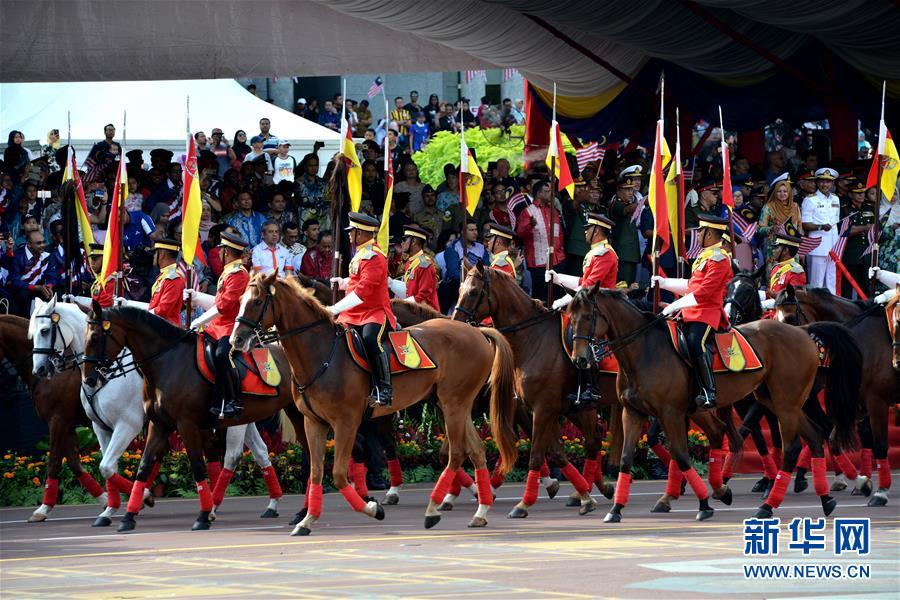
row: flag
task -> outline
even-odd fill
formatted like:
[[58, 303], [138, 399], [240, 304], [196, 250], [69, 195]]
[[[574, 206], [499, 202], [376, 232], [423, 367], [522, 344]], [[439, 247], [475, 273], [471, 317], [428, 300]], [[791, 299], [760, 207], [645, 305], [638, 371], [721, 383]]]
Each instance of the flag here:
[[866, 256], [870, 255], [873, 251], [876, 243], [875, 232], [874, 227], [870, 226], [866, 234], [866, 238], [868, 243], [867, 249], [862, 252], [861, 256]]
[[[73, 148], [69, 144], [67, 163], [63, 178], [65, 180], [73, 180], [76, 187], [76, 193], [75, 208], [85, 252], [85, 256], [90, 256], [90, 245], [94, 243], [93, 235], [90, 222], [88, 217], [88, 213], [84, 191], [83, 183], [78, 170]], [[89, 270], [90, 268], [90, 262], [88, 261]]]
[[875, 187], [878, 183], [878, 166], [880, 161], [882, 171], [880, 189], [889, 202], [893, 197], [900, 168], [900, 155], [882, 118], [880, 125], [877, 151], [871, 166], [867, 181], [867, 188]]
[[199, 233], [202, 205], [197, 166], [197, 153], [194, 136], [188, 133], [187, 154], [184, 166], [184, 171], [182, 193], [182, 253], [187, 264], [192, 265], [197, 248], [200, 242]]
[[362, 185], [361, 165], [356, 151], [348, 121], [342, 117], [342, 133], [341, 137], [343, 141], [340, 153], [344, 161], [347, 168], [347, 183], [348, 193], [350, 197], [351, 211], [358, 212], [361, 203]]
[[683, 254], [684, 234], [682, 170], [680, 159], [680, 139], [676, 144], [675, 154], [669, 162], [670, 166], [665, 181], [665, 189], [667, 209], [670, 231], [675, 254], [679, 256]]
[[119, 263], [121, 242], [119, 220], [120, 209], [128, 195], [128, 177], [125, 166], [126, 162], [122, 159], [119, 163], [113, 196], [109, 210], [109, 217], [104, 245], [100, 279], [101, 287], [105, 288], [106, 282], [110, 274], [117, 270]]
[[503, 80], [504, 82], [508, 81], [514, 77], [518, 73], [517, 69], [513, 68], [504, 68], [503, 71]]
[[602, 162], [606, 152], [606, 147], [600, 147], [598, 141], [576, 149], [576, 158], [579, 171], [581, 171], [591, 162]]
[[384, 89], [383, 79], [380, 76], [375, 78], [368, 91], [368, 98], [371, 99], [380, 93], [382, 93]]
[[383, 212], [377, 238], [377, 242], [380, 248], [386, 252], [390, 243], [389, 222], [391, 212], [394, 178], [392, 160], [387, 135], [384, 139], [385, 149], [385, 157], [384, 161], [385, 177], [385, 194]]
[[519, 211], [527, 206], [528, 202], [527, 198], [521, 190], [516, 190], [515, 193], [511, 194], [507, 202], [507, 211], [510, 217], [511, 226], [514, 231], [516, 227], [517, 215]]
[[811, 237], [803, 236], [802, 235], [798, 253], [798, 257], [802, 257], [806, 255], [810, 252], [815, 249], [821, 244], [822, 238], [820, 237]]
[[739, 211], [735, 211], [733, 216], [735, 231], [736, 235], [743, 239], [745, 242], [750, 243], [752, 239], [755, 235], [758, 229], [758, 221], [749, 222]]
[[684, 172], [683, 183], [691, 183], [693, 179], [694, 173], [696, 156], [692, 156], [690, 162], [688, 170]]
[[[554, 172], [558, 183], [557, 188], [558, 191], [566, 190], [570, 198], [574, 197], [574, 191], [575, 185], [564, 153], [561, 135], [558, 122], [554, 120], [551, 126], [550, 144], [547, 155], [546, 162], [549, 171]], [[551, 159], [556, 158], [555, 162]]]
[[839, 238], [832, 248], [829, 258], [834, 262], [832, 255], [840, 261], [843, 259], [843, 255], [846, 249], [847, 244], [849, 240], [851, 227], [850, 224], [850, 220], [852, 215], [848, 215], [837, 224], [838, 230]]
[[473, 81], [477, 78], [481, 78], [482, 80], [486, 80], [486, 70], [465, 70], [465, 79], [467, 84]]
[[460, 179], [459, 183], [460, 193], [460, 201], [463, 206], [470, 216], [474, 216], [475, 211], [481, 195], [483, 186], [483, 178], [480, 170], [474, 158], [468, 148], [463, 134], [461, 138], [460, 173]]
[[728, 206], [730, 211], [734, 213], [734, 202], [730, 171], [730, 158], [728, 146], [725, 140], [725, 133], [723, 128], [721, 146], [723, 169], [723, 179], [721, 192], [723, 205]]
[[[672, 158], [663, 135], [663, 119], [658, 119], [654, 147], [654, 154], [649, 187], [649, 201], [654, 220], [654, 235], [660, 241], [659, 252], [664, 254], [669, 246], [669, 220], [667, 207], [666, 180], [663, 174], [663, 165]], [[654, 239], [652, 248], [656, 251], [656, 239]]]
[[686, 259], [693, 260], [697, 258], [702, 250], [698, 229], [689, 229], [690, 239], [689, 246], [686, 253]]

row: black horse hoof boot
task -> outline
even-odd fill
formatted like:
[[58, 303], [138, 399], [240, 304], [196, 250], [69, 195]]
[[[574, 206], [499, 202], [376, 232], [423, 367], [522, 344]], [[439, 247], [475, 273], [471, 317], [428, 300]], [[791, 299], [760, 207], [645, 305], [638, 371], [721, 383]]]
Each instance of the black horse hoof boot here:
[[305, 517], [307, 513], [307, 508], [303, 508], [296, 513], [289, 523], [290, 525], [295, 526], [301, 522]]
[[833, 512], [837, 505], [837, 501], [832, 497], [828, 495], [821, 496], [821, 500], [823, 511], [825, 516], [829, 516]]
[[770, 480], [766, 477], [763, 477], [756, 482], [751, 489], [751, 493], [759, 493], [763, 492], [767, 489]]
[[209, 530], [211, 523], [209, 519], [209, 511], [201, 511], [197, 519], [194, 523], [192, 527], [192, 531], [202, 531]]
[[773, 515], [773, 511], [772, 507], [767, 504], [762, 504], [764, 505], [760, 506], [754, 516], [755, 518], [760, 519], [771, 518]]
[[430, 529], [437, 525], [441, 519], [441, 515], [435, 516], [426, 516], [425, 519], [424, 525], [426, 529]]
[[110, 526], [112, 522], [110, 518], [105, 516], [98, 516], [93, 523], [91, 527], [106, 527]]
[[120, 522], [117, 532], [128, 532], [134, 530], [136, 526], [135, 513], [126, 512], [126, 513]]

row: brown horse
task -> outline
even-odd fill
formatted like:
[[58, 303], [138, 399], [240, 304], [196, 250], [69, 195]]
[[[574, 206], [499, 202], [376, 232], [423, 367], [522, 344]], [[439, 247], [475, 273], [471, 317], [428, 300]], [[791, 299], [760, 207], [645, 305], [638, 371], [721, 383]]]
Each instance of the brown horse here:
[[897, 308], [900, 303], [900, 286], [897, 286], [896, 293], [894, 297], [887, 303], [885, 310], [890, 317], [888, 320], [892, 344], [892, 364], [895, 370], [900, 372], [900, 309]]
[[836, 321], [846, 324], [859, 347], [864, 348], [862, 381], [859, 393], [859, 405], [867, 412], [872, 431], [873, 453], [878, 469], [878, 488], [868, 502], [869, 506], [886, 506], [891, 482], [890, 466], [887, 458], [888, 448], [888, 429], [889, 407], [900, 402], [900, 373], [892, 368], [892, 340], [884, 308], [871, 302], [854, 301], [833, 295], [828, 290], [818, 288], [802, 290], [789, 285], [775, 300], [776, 319], [792, 325], [800, 325], [822, 321]]
[[41, 522], [46, 520], [58, 498], [58, 483], [63, 457], [81, 485], [105, 507], [106, 503], [105, 493], [91, 475], [82, 469], [77, 446], [75, 429], [77, 425], [88, 425], [89, 421], [82, 407], [80, 396], [80, 376], [77, 369], [68, 369], [49, 379], [36, 377], [32, 371], [32, 343], [28, 335], [29, 320], [11, 315], [0, 315], [0, 359], [5, 358], [10, 361], [16, 371], [28, 387], [38, 415], [48, 424], [49, 430], [50, 453], [47, 462], [47, 476], [42, 504], [29, 518], [28, 522]]
[[[333, 476], [335, 484], [353, 509], [379, 519], [384, 519], [384, 511], [376, 501], [365, 502], [347, 482], [347, 465], [356, 431], [367, 410], [366, 401], [370, 386], [370, 375], [356, 365], [344, 341], [344, 330], [318, 300], [293, 280], [278, 280], [273, 276], [257, 275], [252, 279], [242, 300], [241, 312], [230, 340], [235, 348], [243, 348], [258, 329], [276, 328], [292, 367], [297, 403], [306, 418], [306, 433], [311, 452], [311, 486], [309, 512], [291, 535], [308, 535], [314, 522], [320, 517], [325, 442], [329, 426], [334, 431], [335, 449]], [[371, 410], [369, 416], [378, 417], [401, 410], [433, 394], [443, 414], [449, 446], [449, 462], [432, 492], [425, 519], [426, 528], [433, 527], [442, 518], [438, 508], [464, 459], [468, 456], [475, 466], [479, 501], [478, 509], [469, 526], [485, 527], [487, 511], [493, 502], [483, 445], [471, 421], [471, 407], [486, 381], [491, 385], [491, 421], [504, 465], [512, 464], [517, 454], [512, 426], [515, 403], [513, 380], [512, 352], [502, 335], [493, 329], [478, 330], [449, 320], [435, 319], [409, 329], [437, 368], [409, 371], [393, 377], [394, 405]]]
[[[207, 482], [206, 464], [203, 458], [204, 439], [200, 431], [213, 428], [234, 426], [259, 421], [284, 408], [298, 434], [298, 439], [303, 439], [303, 420], [293, 404], [290, 367], [283, 351], [278, 345], [268, 345], [282, 378], [274, 396], [243, 395], [244, 408], [239, 419], [212, 420], [207, 411], [217, 397], [215, 386], [206, 381], [195, 366], [197, 333], [176, 327], [164, 319], [138, 308], [123, 307], [104, 310], [95, 301], [85, 334], [85, 354], [82, 368], [84, 381], [89, 385], [99, 374], [99, 370], [110, 364], [124, 346], [131, 349], [135, 365], [145, 377], [144, 400], [150, 422], [145, 449], [136, 477], [125, 515], [120, 523], [118, 532], [133, 531], [140, 508], [140, 499], [155, 462], [161, 460], [168, 447], [167, 439], [171, 433], [177, 431], [183, 440], [198, 491], [201, 509], [192, 529], [205, 530], [210, 528], [210, 513], [213, 508], [213, 495]], [[228, 486], [227, 478], [220, 475], [217, 482], [216, 495], [220, 493], [219, 486]]]
[[[671, 454], [700, 502], [697, 520], [709, 519], [714, 513], [709, 506], [707, 489], [688, 460], [685, 423], [694, 408], [691, 398], [692, 380], [689, 368], [672, 346], [663, 318], [638, 310], [621, 292], [595, 289], [580, 291], [569, 306], [575, 337], [574, 354], [577, 367], [588, 368], [595, 355], [613, 351], [619, 363], [620, 370], [617, 386], [623, 404], [624, 448], [614, 507], [603, 521], [619, 522], [628, 498], [631, 466], [642, 419], [647, 415], [656, 415], [671, 445]], [[836, 444], [843, 446], [852, 444], [857, 404], [853, 396], [859, 386], [860, 352], [845, 329], [836, 324], [815, 324], [806, 331], [772, 321], [757, 321], [738, 328], [747, 338], [762, 360], [763, 368], [717, 375], [719, 407], [727, 407], [753, 391], [757, 399], [776, 414], [783, 440], [793, 442], [799, 433], [812, 449], [816, 489], [826, 515], [833, 511], [836, 501], [829, 496], [825, 470], [822, 433], [803, 410], [819, 372], [818, 348], [809, 335], [814, 335], [826, 345], [831, 362], [823, 377], [827, 380], [826, 405], [834, 424]], [[785, 463], [767, 500], [756, 513], [758, 517], [767, 517], [780, 505], [799, 452], [799, 444], [793, 443], [785, 457]], [[722, 490], [722, 464], [718, 456], [709, 466], [715, 492]], [[729, 422], [730, 443], [736, 434], [733, 423]], [[739, 435], [731, 447], [740, 448]], [[819, 407], [814, 397], [809, 404]]]

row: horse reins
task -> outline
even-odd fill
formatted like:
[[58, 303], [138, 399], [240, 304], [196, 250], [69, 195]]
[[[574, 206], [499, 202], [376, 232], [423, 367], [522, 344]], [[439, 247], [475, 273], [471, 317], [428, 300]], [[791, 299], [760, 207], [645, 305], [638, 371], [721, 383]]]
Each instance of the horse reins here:
[[612, 355], [617, 351], [631, 344], [661, 321], [667, 319], [662, 313], [631, 332], [612, 341], [605, 339], [597, 340], [593, 335], [596, 325], [598, 315], [609, 323], [607, 318], [602, 314], [594, 299], [588, 298], [591, 305], [591, 335], [573, 335], [573, 341], [577, 339], [585, 340], [589, 346], [596, 362]]
[[[54, 364], [54, 368], [60, 371], [71, 370], [77, 369], [80, 365], [79, 360], [79, 355], [73, 352], [67, 356], [65, 351], [69, 346], [64, 337], [60, 324], [60, 315], [56, 311], [48, 315], [35, 315], [36, 319], [42, 318], [51, 320], [51, 333], [50, 346], [46, 348], [33, 347], [33, 354], [42, 355], [47, 355]], [[55, 346], [56, 345], [57, 335], [62, 340], [63, 350], [57, 350]]]
[[[484, 284], [480, 291], [478, 299], [472, 309], [468, 309], [458, 304], [454, 306], [454, 311], [458, 311], [467, 317], [466, 323], [478, 326], [481, 324], [477, 321], [477, 312], [482, 303], [487, 299], [488, 311], [488, 315], [493, 313], [490, 289], [490, 277], [486, 270], [483, 277]], [[551, 310], [528, 318], [522, 321], [503, 327], [496, 328], [498, 331], [505, 334], [517, 332], [535, 325], [558, 314], [557, 310]]]

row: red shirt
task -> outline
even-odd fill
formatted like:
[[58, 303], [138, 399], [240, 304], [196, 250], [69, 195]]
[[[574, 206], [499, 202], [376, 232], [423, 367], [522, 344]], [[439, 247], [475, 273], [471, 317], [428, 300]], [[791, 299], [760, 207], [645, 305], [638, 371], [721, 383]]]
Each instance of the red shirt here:
[[[520, 213], [517, 219], [516, 230], [517, 235], [523, 240], [525, 264], [529, 268], [546, 267], [549, 241], [551, 206], [536, 203], [530, 205]], [[558, 210], [554, 209], [553, 217], [554, 233], [554, 244], [552, 262], [551, 267], [565, 261], [564, 242], [561, 223], [562, 218]], [[532, 217], [536, 221], [535, 226], [530, 225]], [[536, 210], [541, 218], [535, 215]]]
[[241, 260], [237, 259], [225, 265], [223, 272], [218, 281], [215, 299], [215, 305], [219, 313], [205, 329], [206, 333], [217, 340], [224, 336], [230, 336], [234, 328], [235, 321], [240, 309], [240, 301], [249, 281], [249, 274], [242, 264]]
[[774, 266], [770, 275], [768, 294], [774, 298], [790, 284], [795, 288], [802, 287], [807, 285], [807, 278], [802, 266], [793, 258], [783, 262], [778, 263]]
[[508, 251], [503, 251], [494, 255], [491, 262], [491, 268], [504, 272], [516, 279], [515, 265], [512, 258], [509, 256]]
[[413, 297], [417, 303], [425, 304], [440, 312], [439, 302], [436, 289], [437, 285], [437, 275], [434, 262], [420, 250], [406, 262], [403, 279], [406, 284], [407, 297]]
[[579, 286], [583, 288], [592, 287], [599, 282], [601, 288], [615, 288], [617, 281], [618, 257], [612, 247], [604, 240], [594, 245], [585, 257], [583, 265], [583, 274], [579, 281]]
[[97, 301], [103, 309], [112, 307], [115, 293], [115, 275], [109, 275], [106, 281], [105, 287], [101, 286], [99, 279], [96, 279], [91, 288], [92, 299]]
[[392, 328], [397, 328], [396, 319], [390, 307], [387, 260], [383, 250], [372, 240], [358, 247], [349, 265], [350, 276], [346, 293], [355, 293], [362, 300], [362, 304], [341, 312], [337, 318], [338, 322], [347, 325], [362, 325], [370, 323], [384, 324], [387, 319]]
[[729, 322], [723, 307], [727, 284], [733, 276], [730, 257], [721, 247], [721, 243], [704, 249], [695, 261], [688, 286], [688, 293], [693, 293], [697, 302], [696, 306], [686, 308], [681, 311], [682, 318], [686, 322], [700, 322], [705, 323], [714, 329], [722, 329], [728, 326]]
[[300, 273], [309, 277], [328, 280], [331, 276], [331, 265], [333, 256], [321, 253], [316, 247], [304, 254], [301, 261]]
[[156, 315], [165, 319], [176, 326], [182, 327], [181, 314], [183, 299], [183, 292], [185, 288], [185, 280], [176, 262], [162, 269], [151, 289], [151, 296], [149, 308]]

